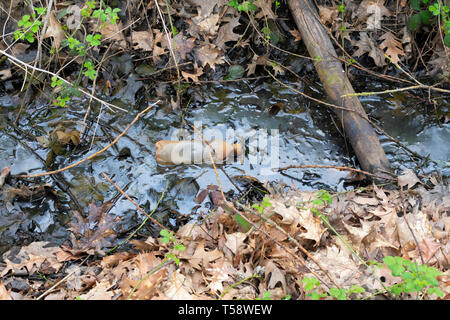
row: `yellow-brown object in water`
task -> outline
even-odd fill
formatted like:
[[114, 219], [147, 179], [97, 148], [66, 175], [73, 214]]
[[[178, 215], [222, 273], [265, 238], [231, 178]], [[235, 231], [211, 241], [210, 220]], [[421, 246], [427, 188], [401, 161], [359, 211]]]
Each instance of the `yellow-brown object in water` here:
[[239, 144], [232, 145], [222, 140], [213, 140], [207, 144], [199, 140], [190, 140], [176, 141], [162, 140], [155, 143], [156, 151], [156, 159], [158, 164], [165, 165], [194, 164], [211, 163], [211, 159], [208, 150], [209, 150], [213, 158], [214, 163], [222, 163], [233, 156], [242, 154], [242, 146]]

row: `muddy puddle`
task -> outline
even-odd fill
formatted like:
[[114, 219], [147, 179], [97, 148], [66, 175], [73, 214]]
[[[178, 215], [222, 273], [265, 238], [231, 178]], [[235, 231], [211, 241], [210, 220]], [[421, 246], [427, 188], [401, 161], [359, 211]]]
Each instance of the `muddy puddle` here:
[[[206, 139], [217, 138], [245, 144], [244, 160], [220, 166], [218, 173], [223, 189], [229, 196], [238, 195], [245, 186], [229, 180], [235, 176], [251, 176], [262, 182], [273, 182], [279, 189], [296, 187], [303, 190], [324, 189], [339, 191], [354, 187], [345, 183], [346, 172], [329, 169], [292, 169], [282, 174], [273, 169], [296, 164], [355, 166], [356, 161], [333, 122], [330, 111], [324, 107], [319, 107], [276, 83], [260, 82], [255, 84], [206, 85], [191, 92], [193, 98], [185, 110], [171, 110], [170, 105], [160, 104], [134, 125], [116, 145], [94, 159], [64, 172], [58, 177], [44, 177], [39, 179], [39, 185], [48, 184], [47, 191], [29, 201], [13, 200], [4, 195], [0, 212], [0, 253], [14, 244], [41, 240], [61, 242], [69, 238], [68, 225], [71, 211], [77, 209], [73, 201], [74, 197], [81, 208], [87, 208], [92, 201], [102, 202], [112, 200], [116, 201], [110, 212], [121, 218], [115, 229], [124, 238], [146, 217], [141, 213], [100, 175], [104, 172], [148, 213], [156, 207], [162, 192], [166, 192], [153, 216], [168, 226], [174, 226], [197, 216], [207, 214], [213, 206], [210, 196], [200, 203], [196, 196], [210, 185], [218, 185], [215, 170], [208, 165], [185, 165], [174, 167], [158, 166], [154, 157], [156, 141], [195, 137], [192, 128], [181, 120], [200, 128]], [[416, 168], [419, 164], [425, 174], [437, 170], [448, 177], [450, 153], [450, 126], [438, 118], [432, 105], [417, 102], [417, 98], [406, 94], [361, 98], [367, 111], [386, 132], [420, 154], [427, 155], [436, 162], [423, 163], [413, 158], [382, 134], [381, 140], [394, 169]], [[47, 107], [37, 102], [28, 108], [28, 116], [23, 116], [17, 130], [10, 126], [6, 119], [18, 103], [14, 98], [3, 96], [0, 100], [2, 119], [0, 123], [0, 168], [10, 166], [12, 175], [42, 172], [49, 155], [49, 147], [43, 138], [60, 126], [67, 130], [79, 130], [86, 108], [86, 101], [76, 101], [68, 108]], [[97, 125], [98, 107], [94, 107], [92, 116], [89, 120], [89, 140], [96, 132], [89, 154], [106, 146], [132, 121], [138, 110], [132, 108], [128, 114], [102, 112]], [[86, 157], [90, 142], [82, 146], [53, 155], [54, 168], [63, 167]], [[304, 88], [305, 93], [321, 98], [316, 89]], [[156, 230], [144, 227], [139, 233], [148, 235]], [[367, 91], [384, 89], [379, 87], [359, 89]], [[448, 106], [439, 109], [439, 113], [448, 112]], [[63, 191], [68, 186], [71, 193]]]

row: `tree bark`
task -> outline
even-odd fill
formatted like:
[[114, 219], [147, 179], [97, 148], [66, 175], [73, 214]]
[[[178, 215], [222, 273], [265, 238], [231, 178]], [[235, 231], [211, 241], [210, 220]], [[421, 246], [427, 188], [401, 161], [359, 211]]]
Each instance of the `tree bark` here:
[[363, 170], [380, 175], [387, 171], [391, 171], [389, 162], [373, 128], [363, 117], [367, 118], [365, 111], [357, 97], [353, 97], [341, 98], [342, 95], [354, 93], [352, 86], [347, 78], [329, 37], [321, 22], [317, 20], [318, 15], [313, 6], [308, 0], [289, 0], [289, 4], [291, 11], [303, 40], [311, 57], [316, 58], [314, 64], [326, 92], [331, 103], [356, 111], [354, 112], [333, 108], [342, 125]]

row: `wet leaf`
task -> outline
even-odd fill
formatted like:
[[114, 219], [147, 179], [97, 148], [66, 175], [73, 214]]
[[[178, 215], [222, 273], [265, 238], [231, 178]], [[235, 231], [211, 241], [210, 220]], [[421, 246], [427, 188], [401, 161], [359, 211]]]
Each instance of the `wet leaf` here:
[[[77, 221], [70, 223], [71, 227], [69, 229], [72, 233], [71, 238], [72, 248], [65, 248], [74, 255], [78, 255], [83, 253], [96, 254], [103, 256], [105, 255], [103, 248], [112, 246], [112, 240], [117, 236], [113, 229], [114, 225], [119, 219], [115, 218], [107, 212], [112, 204], [107, 202], [98, 207], [94, 203], [90, 204], [89, 209], [88, 217], [84, 218], [78, 211], [74, 211], [73, 214]], [[79, 236], [78, 240], [75, 235]]]

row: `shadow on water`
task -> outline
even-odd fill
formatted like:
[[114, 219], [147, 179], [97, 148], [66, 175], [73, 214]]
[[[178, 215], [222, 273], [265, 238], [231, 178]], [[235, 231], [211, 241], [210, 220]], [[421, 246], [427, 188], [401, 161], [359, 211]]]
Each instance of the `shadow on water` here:
[[[283, 175], [272, 169], [295, 164], [354, 166], [356, 162], [335, 125], [328, 109], [314, 105], [277, 84], [262, 83], [254, 85], [225, 85], [205, 86], [193, 94], [194, 98], [186, 110], [172, 110], [166, 105], [158, 105], [144, 118], [137, 122], [116, 145], [94, 159], [62, 173], [61, 179], [44, 177], [37, 180], [40, 185], [47, 183], [54, 187], [52, 191], [33, 201], [19, 201], [4, 194], [0, 211], [0, 253], [15, 243], [42, 240], [61, 242], [68, 238], [67, 224], [74, 209], [73, 196], [85, 210], [92, 201], [103, 202], [119, 197], [110, 213], [122, 218], [115, 229], [124, 237], [146, 218], [127, 198], [118, 196], [117, 190], [104, 179], [101, 173], [105, 173], [148, 213], [154, 209], [168, 183], [167, 190], [154, 217], [167, 226], [174, 227], [194, 216], [207, 214], [213, 206], [213, 198], [207, 197], [202, 203], [195, 198], [210, 185], [218, 185], [213, 167], [205, 165], [187, 165], [172, 167], [158, 166], [154, 157], [155, 142], [193, 136], [192, 128], [182, 123], [182, 119], [201, 128], [205, 138], [230, 138], [230, 143], [245, 143], [244, 161], [226, 164], [218, 172], [223, 189], [231, 195], [239, 193], [228, 177], [248, 175], [264, 182], [275, 182], [281, 185], [307, 190], [323, 188], [338, 191], [351, 187], [345, 185], [346, 172], [329, 169], [291, 169]], [[72, 105], [68, 109], [42, 106], [37, 104], [28, 108], [29, 117], [23, 116], [18, 130], [13, 128], [6, 122], [7, 114], [15, 109], [16, 102], [9, 95], [0, 98], [2, 110], [0, 145], [0, 168], [10, 166], [12, 175], [43, 172], [50, 149], [38, 139], [61, 127], [79, 130], [86, 109], [84, 100]], [[368, 113], [391, 135], [422, 155], [428, 155], [441, 166], [430, 164], [421, 167], [426, 172], [437, 170], [446, 175], [450, 174], [448, 163], [450, 156], [450, 124], [437, 123], [433, 107], [425, 104], [417, 105], [417, 98], [405, 96], [373, 97], [361, 99]], [[116, 137], [135, 116], [136, 112], [114, 114], [103, 112], [96, 128], [98, 109], [90, 123], [89, 139], [95, 134], [91, 152], [100, 150]], [[381, 140], [394, 169], [398, 172], [406, 168], [415, 168], [417, 164], [393, 142], [381, 134]], [[77, 147], [69, 152], [54, 155], [53, 163], [55, 168], [65, 166], [86, 157], [89, 141], [84, 149]], [[72, 191], [72, 197], [55, 185], [55, 180]], [[144, 228], [139, 232], [146, 234], [156, 231]]]

